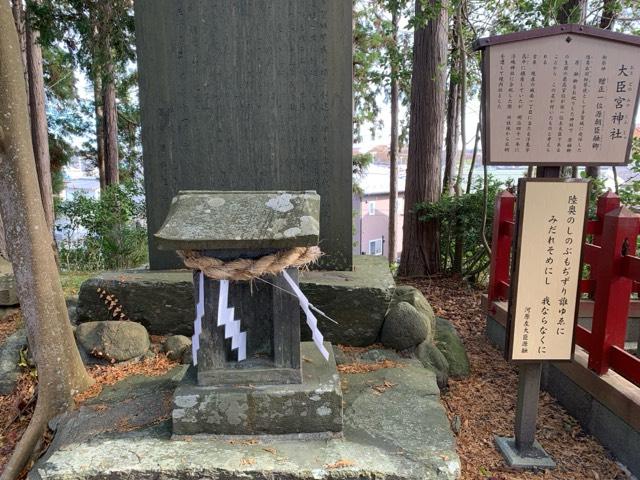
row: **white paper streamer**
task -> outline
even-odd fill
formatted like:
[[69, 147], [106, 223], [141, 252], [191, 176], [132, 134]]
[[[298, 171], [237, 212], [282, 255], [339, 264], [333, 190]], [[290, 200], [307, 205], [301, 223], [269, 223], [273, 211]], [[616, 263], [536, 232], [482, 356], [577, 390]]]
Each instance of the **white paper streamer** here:
[[194, 322], [194, 333], [192, 337], [192, 354], [193, 366], [197, 365], [197, 353], [199, 349], [199, 338], [202, 328], [202, 318], [204, 314], [204, 276], [202, 271], [200, 271], [199, 280], [198, 284], [199, 288], [198, 302], [196, 308], [196, 318]]
[[228, 308], [229, 280], [219, 280], [219, 288], [218, 311], [217, 324], [218, 327], [224, 326], [225, 335], [225, 339], [231, 338], [232, 343], [231, 348], [238, 351], [238, 361], [242, 361], [246, 359], [246, 332], [240, 332], [241, 322], [234, 319], [234, 308]]
[[298, 298], [300, 305], [306, 316], [306, 324], [311, 328], [313, 342], [326, 360], [329, 358], [329, 353], [323, 343], [323, 336], [317, 326], [318, 322], [310, 307], [312, 306], [306, 297], [295, 282], [284, 269], [282, 273], [285, 279]]

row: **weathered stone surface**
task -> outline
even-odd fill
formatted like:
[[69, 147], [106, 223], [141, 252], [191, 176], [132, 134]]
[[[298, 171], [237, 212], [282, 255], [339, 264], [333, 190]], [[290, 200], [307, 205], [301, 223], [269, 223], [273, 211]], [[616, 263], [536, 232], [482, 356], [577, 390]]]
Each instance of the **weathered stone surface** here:
[[438, 348], [443, 354], [449, 365], [449, 375], [452, 377], [463, 377], [468, 375], [470, 371], [470, 364], [463, 344], [455, 328], [450, 322], [443, 318], [437, 317], [436, 324], [435, 343]]
[[100, 357], [119, 362], [129, 360], [143, 355], [148, 351], [150, 344], [149, 336], [146, 329], [138, 323], [127, 321], [99, 321], [84, 323], [78, 326], [75, 331], [77, 341], [87, 353], [98, 352]]
[[23, 328], [18, 330], [8, 337], [4, 342], [0, 344], [0, 395], [7, 395], [13, 392], [19, 376], [20, 367], [18, 365], [20, 358], [20, 351], [27, 343], [26, 331]]
[[[172, 408], [169, 400], [175, 381], [171, 376], [140, 380], [128, 379], [111, 387], [77, 411], [71, 412], [57, 422], [57, 434], [45, 457], [39, 460], [29, 476], [30, 480], [89, 480], [166, 479], [186, 480], [242, 478], [292, 480], [332, 480], [343, 479], [382, 480], [452, 480], [458, 477], [460, 466], [448, 420], [440, 403], [434, 374], [421, 366], [417, 360], [402, 360], [404, 367], [343, 376], [345, 419], [344, 438], [318, 439], [311, 436], [302, 438], [285, 436], [251, 436], [251, 440], [200, 436], [171, 440], [170, 421], [163, 420]], [[370, 387], [386, 381], [395, 385], [379, 394]], [[340, 460], [349, 460], [352, 464], [343, 468], [327, 468]]]
[[16, 291], [15, 279], [11, 263], [6, 260], [0, 255], [0, 306], [9, 306], [18, 304], [17, 292]]
[[[178, 435], [213, 434], [232, 435], [281, 434], [340, 432], [342, 428], [342, 395], [334, 357], [330, 355], [326, 362], [311, 342], [304, 342], [301, 346], [301, 352], [307, 360], [303, 366], [303, 383], [290, 385], [221, 386], [198, 386], [195, 381], [195, 369], [191, 369], [174, 393], [173, 434]], [[327, 348], [332, 351], [330, 344], [324, 343]]]
[[78, 322], [101, 320], [111, 320], [111, 315], [96, 291], [100, 287], [115, 296], [118, 300], [128, 318], [145, 326], [150, 333], [159, 335], [178, 334], [189, 336], [193, 335], [193, 322], [195, 318], [195, 309], [192, 274], [189, 270], [163, 272], [144, 270], [132, 270], [130, 271], [106, 272], [84, 282], [80, 288], [77, 311]]
[[436, 347], [434, 343], [428, 340], [426, 340], [416, 347], [415, 355], [420, 360], [424, 367], [433, 371], [436, 375], [437, 381], [440, 388], [446, 387], [448, 383], [449, 371], [449, 364], [446, 358], [440, 350]]
[[181, 191], [173, 198], [166, 220], [155, 236], [158, 247], [162, 250], [232, 250], [240, 249], [286, 248], [317, 245], [319, 233], [320, 198], [316, 192], [252, 191], [239, 192], [217, 191]]
[[[395, 284], [385, 258], [370, 256], [355, 256], [353, 271], [308, 271], [300, 273], [300, 287], [312, 303], [340, 324], [335, 324], [318, 314], [319, 327], [326, 340], [336, 344], [364, 346], [374, 343], [379, 339], [380, 332]], [[195, 313], [192, 274], [189, 270], [165, 271], [131, 270], [130, 271], [106, 272], [84, 282], [80, 290], [77, 310], [78, 322], [112, 319], [109, 312], [95, 290], [100, 287], [115, 296], [129, 319], [143, 324], [151, 334], [179, 334], [189, 336], [193, 335], [193, 324]], [[301, 328], [303, 340], [309, 340], [311, 335], [301, 314]]]
[[396, 361], [400, 359], [400, 357], [395, 351], [383, 349], [371, 349], [359, 355], [359, 360], [367, 362], [377, 362], [387, 360]]
[[401, 302], [392, 304], [387, 312], [381, 334], [381, 341], [387, 347], [402, 350], [414, 347], [425, 340], [429, 334], [429, 325], [415, 307], [409, 303], [403, 301]]
[[[300, 273], [300, 286], [310, 302], [336, 321], [337, 325], [317, 314], [320, 329], [326, 340], [334, 343], [358, 346], [370, 345], [378, 340], [386, 311], [388, 307], [395, 284], [385, 258], [372, 256], [355, 256], [353, 271], [308, 271]], [[309, 329], [303, 323], [302, 336], [305, 340], [310, 338]]]
[[402, 302], [408, 302], [422, 315], [428, 325], [428, 334], [426, 340], [433, 340], [435, 331], [436, 321], [435, 315], [430, 304], [419, 290], [412, 286], [400, 285], [395, 289], [391, 303], [392, 305]]
[[180, 264], [175, 253], [158, 251], [154, 236], [167, 215], [172, 197], [180, 190], [209, 189], [240, 190], [316, 190], [322, 198], [320, 218], [322, 248], [328, 254], [321, 260], [328, 269], [351, 269], [351, 208], [352, 14], [351, 3], [340, 0], [306, 1], [294, 0], [190, 0], [186, 2], [140, 0], [135, 3], [136, 35], [139, 77], [150, 259], [151, 269], [177, 268]]
[[[190, 338], [182, 335], [174, 335], [168, 337], [165, 342], [163, 346], [164, 351], [171, 360], [179, 361], [183, 361], [186, 352], [191, 349], [192, 342]], [[188, 360], [191, 360], [190, 356]]]

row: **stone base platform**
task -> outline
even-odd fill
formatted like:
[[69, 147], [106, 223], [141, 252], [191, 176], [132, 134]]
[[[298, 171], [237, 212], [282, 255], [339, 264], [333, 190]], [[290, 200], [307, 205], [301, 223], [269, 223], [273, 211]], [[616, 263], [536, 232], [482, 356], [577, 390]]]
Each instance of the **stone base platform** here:
[[[415, 360], [397, 359], [397, 368], [386, 368], [362, 373], [340, 374], [344, 401], [344, 430], [341, 438], [316, 438], [308, 434], [300, 438], [290, 435], [230, 437], [197, 436], [172, 439], [171, 418], [173, 393], [184, 372], [182, 366], [162, 377], [131, 377], [104, 389], [100, 396], [90, 400], [78, 410], [68, 413], [52, 425], [56, 430], [55, 437], [47, 453], [37, 463], [28, 476], [32, 480], [78, 480], [170, 479], [174, 480], [227, 479], [333, 480], [340, 479], [380, 480], [453, 480], [460, 474], [460, 465], [448, 419], [440, 402], [435, 374]], [[362, 364], [370, 361], [362, 358]]]
[[[299, 280], [301, 289], [312, 303], [339, 323], [335, 324], [318, 314], [319, 327], [326, 340], [336, 344], [359, 346], [369, 345], [377, 341], [395, 285], [387, 260], [380, 256], [354, 256], [352, 271], [313, 271], [301, 272]], [[171, 334], [192, 335], [195, 315], [195, 304], [193, 293], [192, 272], [187, 270], [154, 271], [140, 270], [105, 272], [84, 282], [81, 287], [76, 311], [79, 322], [113, 319], [96, 291], [100, 287], [115, 296], [129, 319], [143, 324], [151, 334], [164, 335]], [[301, 315], [301, 331], [303, 340], [310, 340], [310, 334], [303, 315]]]
[[303, 380], [302, 384], [245, 386], [200, 386], [196, 384], [195, 368], [191, 367], [176, 390], [174, 395], [173, 434], [177, 436], [204, 434], [231, 435], [283, 434], [300, 433], [342, 433], [343, 420], [342, 391], [331, 344], [324, 342], [331, 355], [326, 362], [312, 342], [303, 342], [300, 347], [303, 360], [302, 371]]

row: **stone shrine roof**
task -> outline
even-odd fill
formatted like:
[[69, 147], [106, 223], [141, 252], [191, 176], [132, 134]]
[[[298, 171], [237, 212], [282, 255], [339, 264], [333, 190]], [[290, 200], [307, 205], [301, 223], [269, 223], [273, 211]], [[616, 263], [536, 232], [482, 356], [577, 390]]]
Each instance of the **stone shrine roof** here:
[[320, 196], [314, 191], [180, 191], [173, 199], [165, 222], [155, 236], [160, 250], [199, 250], [281, 248], [318, 245], [319, 234]]

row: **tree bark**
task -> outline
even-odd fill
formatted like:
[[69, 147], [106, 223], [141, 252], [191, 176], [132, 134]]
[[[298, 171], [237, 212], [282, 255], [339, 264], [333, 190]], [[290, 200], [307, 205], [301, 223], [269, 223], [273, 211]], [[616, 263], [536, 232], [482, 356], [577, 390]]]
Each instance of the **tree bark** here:
[[111, 2], [100, 2], [102, 17], [98, 28], [106, 29], [99, 34], [99, 38], [104, 42], [104, 49], [105, 55], [103, 68], [102, 87], [103, 88], [102, 103], [104, 111], [103, 122], [103, 128], [105, 151], [105, 184], [107, 186], [119, 183], [119, 161], [117, 113], [115, 79], [115, 72], [111, 49], [111, 35], [109, 30], [111, 27], [111, 21], [113, 14]]
[[25, 79], [26, 90], [28, 94], [29, 83], [28, 79], [27, 60], [26, 35], [25, 32], [25, 12], [22, 0], [11, 0], [12, 8], [12, 12], [19, 40], [22, 60], [23, 64], [23, 71]]
[[49, 235], [41, 234], [48, 229], [39, 190], [27, 108], [27, 98], [18, 38], [8, 1], [0, 2], [0, 117], [2, 121], [0, 131], [0, 214], [3, 219], [9, 257], [12, 263], [29, 342], [38, 368], [38, 399], [33, 417], [0, 478], [4, 480], [15, 480], [30, 459], [35, 447], [40, 441], [50, 419], [69, 408], [73, 402], [73, 395], [88, 387], [91, 381], [82, 363], [74, 339]]
[[107, 73], [103, 79], [103, 102], [104, 114], [103, 119], [104, 147], [105, 185], [107, 186], [119, 183], [119, 163], [118, 140], [117, 111], [116, 100], [115, 82], [112, 62], [104, 66]]
[[454, 73], [458, 66], [456, 59], [456, 53], [459, 49], [458, 32], [455, 27], [457, 19], [454, 19], [451, 38], [451, 56], [449, 82], [447, 97], [446, 128], [446, 135], [445, 142], [446, 146], [445, 161], [445, 167], [443, 175], [443, 193], [450, 194], [454, 193], [453, 187], [454, 183], [453, 178], [456, 163], [459, 132], [459, 107], [460, 103], [459, 84]]
[[103, 127], [104, 117], [102, 103], [102, 81], [100, 75], [96, 75], [93, 83], [94, 93], [94, 108], [95, 116], [96, 138], [97, 165], [99, 173], [100, 187], [102, 192], [106, 186], [105, 171], [105, 147]]
[[[46, 113], [46, 98], [44, 82], [42, 53], [39, 41], [40, 34], [30, 26], [29, 20], [27, 18], [26, 27], [27, 53], [29, 102], [32, 140], [35, 158], [41, 197], [48, 229], [51, 234], [51, 238], [53, 242], [53, 232], [55, 219], [53, 201], [53, 194], [47, 120]], [[41, 0], [36, 0], [37, 4]]]
[[[402, 276], [419, 276], [437, 273], [440, 269], [439, 226], [437, 222], [424, 222], [419, 220], [415, 210], [416, 204], [420, 202], [435, 202], [441, 197], [441, 148], [444, 128], [446, 71], [444, 67], [447, 57], [447, 1], [429, 0], [430, 7], [435, 11], [433, 17], [423, 26], [416, 27], [414, 34], [413, 59], [413, 71], [411, 89], [409, 152], [405, 193], [403, 249], [398, 274]], [[424, 15], [422, 7], [423, 0], [416, 0], [415, 6], [417, 18]]]
[[[390, 90], [391, 102], [391, 128], [390, 151], [390, 192], [388, 240], [388, 259], [389, 263], [395, 263], [397, 259], [396, 256], [396, 228], [397, 206], [397, 165], [398, 143], [398, 121], [399, 109], [398, 105], [399, 99], [398, 70], [395, 58], [390, 58], [391, 72]], [[393, 36], [392, 37], [393, 49], [397, 48], [398, 17], [399, 17], [397, 9], [394, 9], [392, 13]]]
[[8, 260], [8, 258], [7, 247], [4, 235], [4, 228], [1, 214], [0, 217], [0, 256]]

